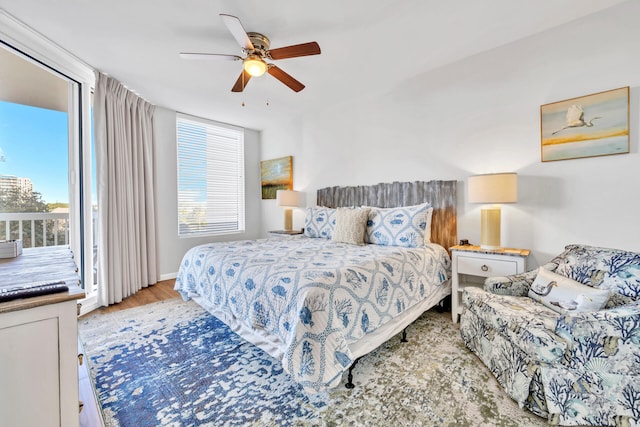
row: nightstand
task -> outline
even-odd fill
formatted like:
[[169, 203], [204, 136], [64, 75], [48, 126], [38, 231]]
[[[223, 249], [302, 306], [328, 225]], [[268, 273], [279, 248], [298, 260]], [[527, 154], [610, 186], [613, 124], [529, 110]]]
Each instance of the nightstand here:
[[452, 255], [452, 319], [454, 323], [458, 323], [458, 317], [462, 311], [462, 293], [465, 287], [472, 286], [482, 288], [486, 277], [503, 276], [525, 273], [527, 265], [527, 258], [531, 251], [527, 249], [503, 248], [494, 250], [483, 249], [478, 246], [468, 245], [462, 246], [458, 245], [450, 248]]
[[303, 234], [303, 230], [301, 229], [295, 229], [293, 230], [274, 230], [268, 231], [269, 234], [274, 237], [284, 236], [288, 236], [299, 235]]

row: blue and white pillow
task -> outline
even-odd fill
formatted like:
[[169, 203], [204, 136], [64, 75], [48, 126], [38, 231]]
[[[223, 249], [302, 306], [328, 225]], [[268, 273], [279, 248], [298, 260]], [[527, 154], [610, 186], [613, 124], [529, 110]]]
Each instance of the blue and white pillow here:
[[429, 203], [419, 205], [393, 208], [371, 208], [367, 225], [366, 242], [379, 245], [411, 247], [420, 247], [430, 242], [431, 226], [431, 220], [433, 208]]
[[336, 221], [336, 209], [324, 207], [307, 207], [304, 226], [304, 235], [313, 238], [320, 238], [331, 239]]

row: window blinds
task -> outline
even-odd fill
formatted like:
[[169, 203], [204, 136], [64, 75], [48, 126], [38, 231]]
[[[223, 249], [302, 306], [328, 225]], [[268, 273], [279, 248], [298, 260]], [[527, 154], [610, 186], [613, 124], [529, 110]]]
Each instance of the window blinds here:
[[244, 129], [219, 125], [204, 119], [177, 114], [177, 131], [178, 233], [180, 237], [226, 234], [245, 231], [244, 172]]

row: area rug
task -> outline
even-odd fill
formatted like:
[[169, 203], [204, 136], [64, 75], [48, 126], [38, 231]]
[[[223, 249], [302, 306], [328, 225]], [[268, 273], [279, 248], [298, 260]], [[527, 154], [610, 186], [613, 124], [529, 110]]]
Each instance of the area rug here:
[[79, 330], [107, 427], [188, 426], [340, 426], [545, 426], [547, 421], [521, 409], [502, 390], [492, 375], [476, 357], [466, 349], [449, 314], [429, 310], [407, 329], [409, 342], [402, 343], [399, 336], [394, 337], [373, 352], [362, 358], [354, 370], [355, 389], [349, 390], [342, 385], [323, 394], [308, 395], [284, 372], [280, 363], [255, 346], [244, 341], [221, 322], [194, 303], [175, 299], [108, 314], [95, 314], [79, 321]]

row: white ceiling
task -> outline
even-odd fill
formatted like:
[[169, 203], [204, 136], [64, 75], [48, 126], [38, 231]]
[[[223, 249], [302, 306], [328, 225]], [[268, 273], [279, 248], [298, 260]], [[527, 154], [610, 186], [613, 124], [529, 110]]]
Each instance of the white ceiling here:
[[[254, 129], [264, 129], [282, 119], [293, 119], [347, 100], [362, 99], [364, 103], [369, 97], [392, 90], [395, 86], [435, 68], [539, 32], [626, 1], [618, 0], [321, 0], [145, 0], [0, 0], [0, 8], [72, 53], [93, 67], [109, 74], [154, 104], [183, 112]], [[178, 57], [180, 51], [241, 54], [241, 50], [219, 17], [220, 13], [233, 14], [241, 20], [246, 30], [263, 33], [270, 38], [272, 48], [317, 40], [322, 50], [321, 55], [276, 61], [278, 66], [306, 85], [302, 92], [295, 93], [269, 75], [252, 79], [243, 94], [229, 92], [241, 70], [241, 63], [185, 60]]]

